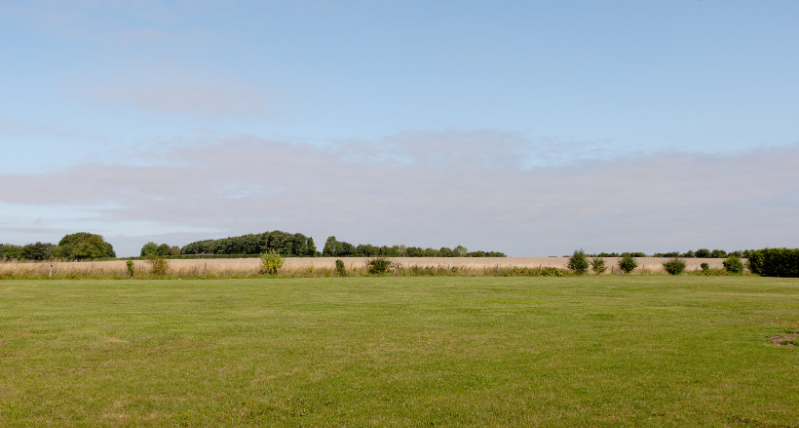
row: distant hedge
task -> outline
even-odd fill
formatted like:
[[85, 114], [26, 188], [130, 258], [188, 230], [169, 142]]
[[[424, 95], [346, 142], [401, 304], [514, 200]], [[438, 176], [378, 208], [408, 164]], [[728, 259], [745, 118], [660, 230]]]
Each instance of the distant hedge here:
[[749, 267], [752, 272], [762, 276], [785, 277], [799, 277], [799, 249], [775, 248], [767, 248], [765, 249], [749, 251]]

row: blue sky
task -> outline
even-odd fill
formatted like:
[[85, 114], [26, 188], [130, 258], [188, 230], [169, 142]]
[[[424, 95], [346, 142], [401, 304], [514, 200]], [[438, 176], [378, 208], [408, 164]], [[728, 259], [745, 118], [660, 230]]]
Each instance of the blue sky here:
[[794, 171], [799, 151], [799, 43], [799, 3], [792, 1], [560, 1], [556, 2], [428, 1], [161, 2], [163, 1], [0, 1], [0, 145], [4, 162], [0, 174], [0, 241], [21, 244], [38, 240], [56, 241], [70, 230], [102, 233], [124, 255], [133, 255], [149, 239], [179, 246], [196, 239], [279, 229], [307, 233], [322, 242], [329, 234], [356, 243], [478, 247], [521, 256], [563, 254], [581, 246], [590, 251], [664, 251], [706, 247], [796, 246], [799, 175]]

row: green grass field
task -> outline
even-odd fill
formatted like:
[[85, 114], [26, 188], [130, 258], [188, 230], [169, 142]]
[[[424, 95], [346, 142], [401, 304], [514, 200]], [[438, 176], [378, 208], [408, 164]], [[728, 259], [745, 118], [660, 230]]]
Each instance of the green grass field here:
[[767, 337], [799, 328], [799, 280], [750, 277], [611, 277], [575, 278], [434, 277], [195, 281], [0, 281], [0, 426], [480, 426], [624, 426], [799, 427], [799, 347], [774, 347]]

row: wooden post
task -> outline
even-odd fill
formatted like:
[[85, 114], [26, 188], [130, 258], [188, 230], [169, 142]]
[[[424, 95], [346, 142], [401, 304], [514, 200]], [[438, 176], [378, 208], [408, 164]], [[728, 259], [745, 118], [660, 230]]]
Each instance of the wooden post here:
[[50, 264], [49, 278], [52, 279], [53, 264], [52, 260]]
[[207, 279], [207, 263], [208, 262], [204, 263], [204, 274]]

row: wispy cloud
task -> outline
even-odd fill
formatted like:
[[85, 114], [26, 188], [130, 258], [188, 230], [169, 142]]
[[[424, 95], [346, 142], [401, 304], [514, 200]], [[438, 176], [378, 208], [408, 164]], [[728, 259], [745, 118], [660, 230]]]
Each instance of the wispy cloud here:
[[301, 231], [323, 238], [330, 233], [351, 241], [382, 243], [403, 242], [427, 245], [468, 245], [504, 250], [516, 255], [558, 254], [580, 246], [590, 250], [639, 249], [645, 251], [689, 248], [700, 245], [731, 248], [766, 245], [788, 245], [799, 237], [793, 221], [799, 213], [799, 173], [794, 166], [799, 158], [799, 145], [763, 149], [729, 155], [671, 152], [620, 158], [582, 159], [552, 167], [531, 167], [518, 159], [537, 154], [544, 146], [535, 146], [517, 135], [490, 131], [403, 134], [378, 143], [348, 142], [322, 147], [241, 136], [170, 146], [166, 153], [178, 164], [151, 166], [84, 164], [60, 172], [29, 176], [1, 174], [0, 201], [41, 206], [80, 204], [106, 206], [95, 210], [102, 222], [149, 222], [186, 228], [219, 229], [233, 234], [275, 229]]
[[90, 99], [105, 107], [115, 107], [141, 109], [158, 114], [162, 113], [192, 116], [211, 121], [229, 118], [271, 118], [281, 114], [284, 98], [276, 91], [267, 91], [261, 86], [230, 75], [219, 75], [199, 67], [194, 67], [169, 61], [158, 63], [140, 63], [132, 64], [124, 70], [115, 70], [99, 72], [89, 81], [83, 78], [72, 83], [67, 91], [70, 95], [75, 95]]

